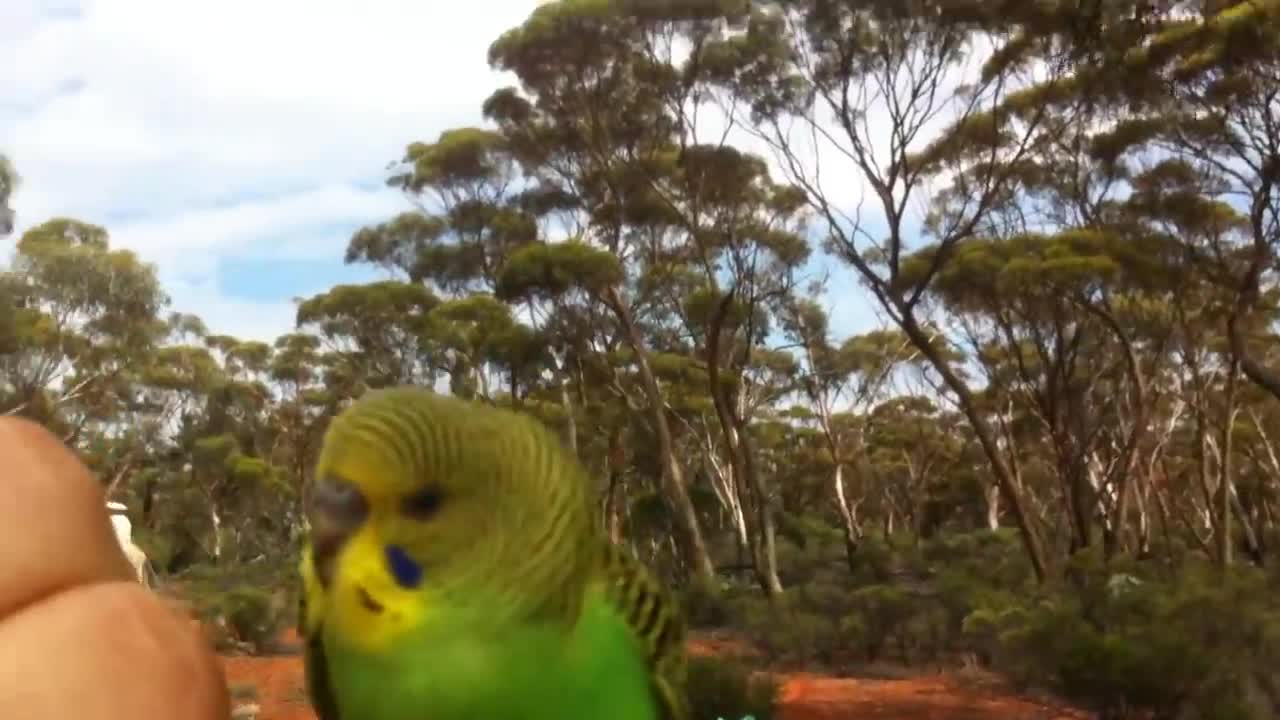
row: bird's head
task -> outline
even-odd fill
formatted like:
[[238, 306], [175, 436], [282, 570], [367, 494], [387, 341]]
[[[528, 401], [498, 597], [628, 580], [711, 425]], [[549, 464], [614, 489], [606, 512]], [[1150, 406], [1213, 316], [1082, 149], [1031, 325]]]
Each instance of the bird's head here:
[[375, 651], [443, 608], [463, 608], [481, 603], [515, 617], [574, 612], [573, 589], [586, 582], [590, 560], [581, 551], [594, 527], [585, 474], [548, 429], [532, 417], [415, 388], [399, 388], [369, 392], [336, 417], [326, 434], [314, 475], [304, 494], [309, 535], [302, 562], [306, 616], [301, 622], [308, 635], [326, 624], [354, 645]]

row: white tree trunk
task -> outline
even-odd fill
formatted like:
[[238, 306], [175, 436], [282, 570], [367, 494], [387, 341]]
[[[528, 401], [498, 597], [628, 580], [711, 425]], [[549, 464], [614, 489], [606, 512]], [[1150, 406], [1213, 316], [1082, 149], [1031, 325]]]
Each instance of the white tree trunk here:
[[1000, 497], [1000, 489], [997, 484], [992, 483], [987, 486], [984, 493], [986, 509], [986, 522], [988, 530], [994, 531], [999, 529]]

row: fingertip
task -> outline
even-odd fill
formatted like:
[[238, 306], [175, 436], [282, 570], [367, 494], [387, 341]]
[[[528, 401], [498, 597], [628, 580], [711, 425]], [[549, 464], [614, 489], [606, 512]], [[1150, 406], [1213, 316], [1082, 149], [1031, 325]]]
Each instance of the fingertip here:
[[[31, 462], [33, 457], [38, 457], [40, 465], [50, 465], [62, 470], [67, 470], [81, 465], [73, 452], [46, 427], [30, 419], [12, 416], [2, 416], [0, 420], [0, 447], [6, 451], [0, 458], [4, 458], [5, 463], [0, 465], [0, 471], [15, 469]], [[82, 485], [81, 491], [102, 496], [101, 487], [96, 483], [83, 483], [78, 477], [77, 482]]]
[[106, 511], [104, 491], [99, 481], [59, 439], [39, 424], [22, 418], [0, 417], [0, 545], [5, 549], [0, 555], [0, 618], [51, 594], [80, 584], [133, 578], [133, 572], [117, 539]]
[[226, 720], [230, 707], [223, 670], [213, 651], [196, 627], [139, 584], [113, 581], [75, 588], [28, 608], [0, 624], [0, 717], [67, 718], [122, 720], [144, 717]]

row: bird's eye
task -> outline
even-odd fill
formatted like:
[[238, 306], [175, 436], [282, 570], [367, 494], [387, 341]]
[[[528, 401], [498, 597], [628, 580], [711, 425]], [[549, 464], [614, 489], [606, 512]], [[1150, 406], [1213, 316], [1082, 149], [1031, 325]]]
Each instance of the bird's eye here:
[[441, 504], [442, 499], [441, 495], [436, 489], [424, 489], [405, 497], [402, 503], [402, 511], [409, 517], [420, 520], [426, 520], [435, 515]]

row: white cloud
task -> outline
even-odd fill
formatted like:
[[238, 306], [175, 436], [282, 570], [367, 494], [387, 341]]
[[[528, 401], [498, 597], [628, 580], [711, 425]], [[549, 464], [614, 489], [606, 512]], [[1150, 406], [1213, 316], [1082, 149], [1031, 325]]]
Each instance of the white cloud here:
[[[266, 338], [292, 327], [293, 307], [287, 302], [248, 302], [219, 292], [218, 264], [231, 259], [270, 263], [330, 258], [338, 265], [349, 233], [362, 224], [379, 221], [406, 207], [401, 198], [381, 185], [387, 163], [399, 157], [408, 142], [433, 138], [448, 127], [479, 122], [479, 105], [493, 89], [510, 81], [487, 67], [487, 47], [502, 32], [520, 23], [538, 5], [538, 0], [489, 0], [445, 6], [425, 0], [224, 0], [213, 4], [184, 0], [2, 0], [0, 6], [0, 148], [11, 157], [24, 181], [11, 200], [18, 214], [17, 233], [54, 215], [66, 215], [107, 226], [117, 246], [130, 248], [157, 265], [178, 310], [199, 313], [215, 331]], [[832, 147], [802, 149], [805, 166], [822, 168], [821, 182], [847, 208], [860, 201], [863, 183], [853, 163]], [[840, 306], [861, 304], [862, 292], [849, 286], [831, 293]], [[716, 135], [723, 118], [704, 116], [699, 124], [704, 139]], [[766, 146], [738, 132], [731, 141], [769, 157]]]
[[[340, 246], [314, 242], [315, 236], [334, 226], [352, 226], [373, 219], [388, 217], [404, 208], [404, 202], [396, 195], [380, 190], [364, 190], [352, 185], [331, 184], [259, 200], [247, 199], [242, 202], [196, 208], [174, 215], [148, 217], [116, 225], [112, 231], [143, 256], [168, 264], [190, 266], [194, 256], [204, 253], [224, 254], [262, 259], [332, 259], [339, 262], [347, 238], [342, 236]], [[270, 243], [262, 243], [264, 228], [276, 234]]]
[[[9, 43], [0, 84], [19, 88], [18, 104], [39, 103], [33, 112], [8, 117], [2, 138], [35, 185], [46, 168], [61, 175], [57, 194], [74, 196], [90, 212], [122, 207], [162, 211], [231, 196], [243, 191], [271, 192], [316, 182], [377, 176], [409, 141], [428, 137], [450, 125], [477, 120], [479, 103], [500, 81], [485, 63], [486, 45], [504, 29], [519, 22], [531, 7], [527, 0], [512, 0], [451, 7], [448, 20], [433, 3], [381, 0], [359, 3], [230, 0], [209, 5], [167, 0], [96, 0], [86, 5], [80, 17], [37, 24], [32, 32]], [[142, 197], [159, 181], [164, 183], [161, 197]]]
[[230, 258], [280, 259], [332, 257], [337, 264], [349, 230], [405, 208], [398, 195], [380, 186], [385, 167], [413, 140], [430, 139], [447, 127], [478, 122], [480, 102], [506, 79], [489, 70], [486, 60], [488, 43], [532, 12], [533, 0], [499, 0], [448, 6], [417, 0], [222, 2], [212, 4], [167, 0], [89, 0], [82, 4], [11, 0], [0, 4], [0, 149], [10, 155], [24, 181], [13, 197], [19, 232], [54, 215], [67, 215], [108, 226], [116, 245], [133, 249], [145, 260], [157, 263], [179, 310], [199, 312], [216, 331], [267, 337], [293, 325], [289, 303], [244, 303], [219, 294], [215, 280], [219, 260]]

